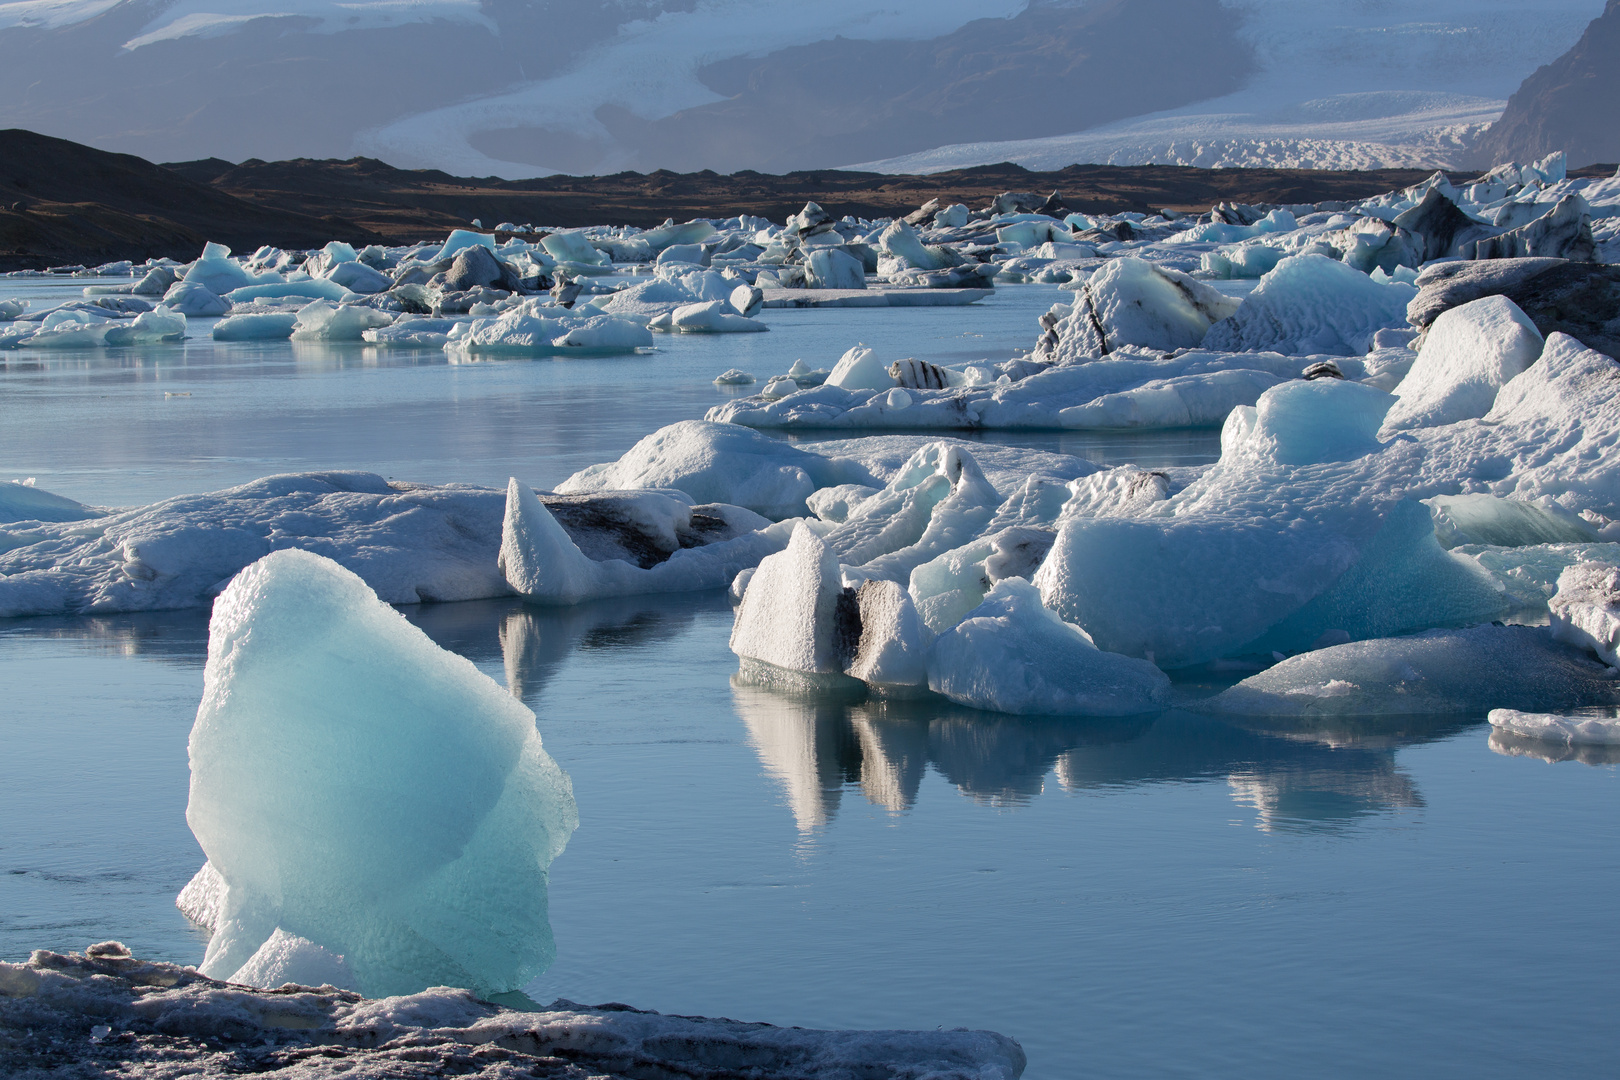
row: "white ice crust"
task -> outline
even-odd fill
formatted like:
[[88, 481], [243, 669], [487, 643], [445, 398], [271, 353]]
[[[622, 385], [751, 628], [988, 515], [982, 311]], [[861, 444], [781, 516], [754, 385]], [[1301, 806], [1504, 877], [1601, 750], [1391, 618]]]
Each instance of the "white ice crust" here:
[[1385, 431], [1419, 427], [1432, 427], [1485, 416], [1493, 407], [1499, 389], [1537, 360], [1545, 341], [1530, 319], [1508, 298], [1490, 295], [1442, 313], [1430, 327], [1415, 364], [1393, 392], [1399, 399], [1385, 419]]

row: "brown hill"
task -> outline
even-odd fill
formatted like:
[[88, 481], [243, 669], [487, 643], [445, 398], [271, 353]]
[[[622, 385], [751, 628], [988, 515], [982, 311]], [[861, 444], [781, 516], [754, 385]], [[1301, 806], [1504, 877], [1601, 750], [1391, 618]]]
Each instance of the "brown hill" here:
[[778, 175], [656, 172], [512, 181], [403, 170], [372, 159], [229, 162], [213, 158], [164, 166], [20, 130], [0, 131], [0, 270], [164, 256], [189, 260], [210, 239], [244, 252], [264, 243], [306, 249], [336, 238], [358, 244], [436, 239], [478, 217], [491, 229], [501, 221], [567, 228], [593, 224], [657, 225], [664, 220], [752, 214], [779, 221], [814, 200], [836, 215], [876, 217], [904, 214], [933, 198], [981, 207], [1002, 191], [1060, 192], [1069, 209], [1097, 213], [1204, 210], [1220, 201], [1291, 204], [1366, 198], [1424, 179], [1420, 171], [1339, 172], [1076, 165], [1054, 172], [1034, 172], [1007, 163], [917, 177], [820, 169]]
[[1474, 148], [1475, 161], [1483, 168], [1509, 161], [1527, 162], [1563, 149], [1572, 164], [1620, 161], [1620, 0], [1609, 0], [1605, 12], [1590, 24], [1579, 42], [1566, 54], [1529, 76], [1510, 100], [1503, 114], [1482, 136]]
[[250, 250], [262, 242], [301, 248], [324, 243], [337, 233], [364, 241], [374, 235], [343, 220], [318, 217], [315, 211], [265, 207], [240, 199], [212, 185], [195, 182], [135, 156], [111, 153], [18, 129], [0, 131], [0, 270], [151, 257], [195, 258], [207, 239]]

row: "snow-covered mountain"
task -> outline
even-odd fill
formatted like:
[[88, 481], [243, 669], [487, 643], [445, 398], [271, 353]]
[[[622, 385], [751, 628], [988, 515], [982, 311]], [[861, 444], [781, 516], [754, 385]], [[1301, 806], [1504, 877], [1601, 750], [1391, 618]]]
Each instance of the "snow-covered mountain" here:
[[513, 178], [555, 171], [823, 168], [867, 162], [885, 170], [931, 170], [1006, 160], [1044, 167], [1087, 161], [1353, 166], [1451, 164], [1529, 73], [1571, 48], [1604, 0], [878, 0], [227, 0], [0, 0], [0, 122], [156, 159], [375, 155], [398, 165]]

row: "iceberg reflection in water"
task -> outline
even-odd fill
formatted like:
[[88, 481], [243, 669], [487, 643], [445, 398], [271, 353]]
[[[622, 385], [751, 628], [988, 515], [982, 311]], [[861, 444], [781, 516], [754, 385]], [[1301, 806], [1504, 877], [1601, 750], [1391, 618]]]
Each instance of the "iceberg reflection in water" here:
[[826, 827], [837, 814], [845, 789], [857, 787], [870, 803], [900, 815], [915, 805], [928, 765], [971, 800], [994, 808], [1016, 807], [1045, 792], [1048, 775], [1068, 794], [1148, 784], [1227, 779], [1235, 801], [1257, 811], [1256, 825], [1263, 830], [1337, 828], [1367, 815], [1420, 808], [1425, 804], [1412, 779], [1395, 764], [1400, 747], [1439, 740], [1473, 725], [1457, 718], [1401, 718], [1358, 725], [1349, 720], [1324, 728], [1242, 726], [1175, 710], [1155, 716], [1120, 718], [1011, 717], [963, 708], [938, 700], [869, 699], [844, 687], [795, 691], [753, 684], [740, 676], [733, 679], [733, 701], [765, 770], [780, 784], [799, 831], [808, 835]]
[[[1170, 1055], [1193, 1071], [1223, 1075], [1244, 1060], [1250, 1076], [1377, 1075], [1435, 1064], [1434, 1030], [1448, 1030], [1446, 1075], [1525, 1076], [1547, 1054], [1586, 1067], [1607, 1060], [1601, 1015], [1612, 980], [1607, 909], [1566, 899], [1613, 894], [1613, 767], [1551, 767], [1494, 753], [1482, 718], [1254, 720], [1180, 712], [1120, 720], [1002, 717], [937, 702], [794, 694], [732, 683], [731, 608], [721, 593], [538, 609], [510, 599], [402, 609], [436, 643], [469, 659], [534, 710], [547, 749], [574, 778], [583, 823], [549, 881], [558, 961], [525, 991], [538, 1000], [626, 1000], [669, 1013], [723, 1015], [823, 1027], [990, 1027], [1018, 1037], [1030, 1055], [1030, 1080], [1069, 1075], [1064, 1063], [1083, 1059], [1100, 1075], [1149, 1075]], [[185, 825], [185, 738], [196, 709], [206, 645], [206, 611], [16, 621], [0, 627], [0, 746], [0, 958], [22, 960], [31, 948], [75, 949], [118, 933], [142, 955], [196, 964], [205, 944], [172, 903], [203, 858]], [[1515, 911], [1512, 935], [1458, 911]], [[1257, 1039], [1256, 1016], [1287, 1040]]]

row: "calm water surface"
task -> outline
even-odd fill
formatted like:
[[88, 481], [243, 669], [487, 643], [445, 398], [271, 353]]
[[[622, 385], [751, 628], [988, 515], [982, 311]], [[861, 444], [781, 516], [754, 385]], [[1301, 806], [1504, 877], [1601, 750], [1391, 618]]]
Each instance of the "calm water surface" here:
[[[548, 748], [573, 777], [582, 825], [552, 869], [551, 908], [559, 959], [528, 993], [811, 1026], [989, 1027], [1020, 1039], [1033, 1077], [1590, 1076], [1612, 1072], [1620, 811], [1614, 764], [1555, 763], [1493, 751], [1481, 716], [1280, 729], [1210, 720], [1182, 710], [1125, 721], [1014, 719], [942, 705], [796, 696], [736, 684], [723, 595], [613, 601], [555, 613], [500, 600], [406, 609], [418, 626], [519, 694], [535, 711]], [[1062, 292], [1026, 286], [968, 311], [768, 312], [772, 334], [667, 341], [648, 358], [447, 366], [438, 354], [210, 344], [56, 357], [0, 352], [0, 471], [93, 503], [125, 505], [297, 468], [366, 468], [405, 480], [551, 483], [721, 399], [708, 380], [727, 367], [777, 374], [799, 357], [825, 367], [857, 339], [899, 356], [1000, 359], [1033, 342], [1033, 317]], [[0, 621], [0, 958], [119, 937], [144, 956], [197, 963], [205, 943], [171, 903], [203, 858], [185, 824], [187, 736], [201, 689], [206, 612]], [[1103, 439], [1047, 433], [1012, 441], [1148, 465], [1209, 460], [1212, 433]], [[1184, 702], [1213, 688], [1181, 683]]]

